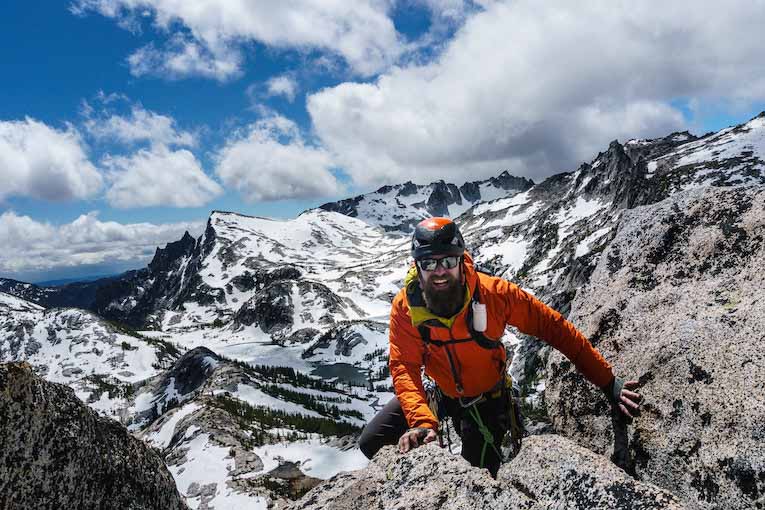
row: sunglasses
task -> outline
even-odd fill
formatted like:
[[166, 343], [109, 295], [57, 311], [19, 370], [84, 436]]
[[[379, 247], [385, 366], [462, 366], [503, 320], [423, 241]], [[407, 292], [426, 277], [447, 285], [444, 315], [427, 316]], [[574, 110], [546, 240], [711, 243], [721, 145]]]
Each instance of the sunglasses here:
[[421, 259], [416, 262], [419, 268], [424, 271], [431, 272], [436, 270], [439, 265], [445, 269], [451, 269], [457, 266], [461, 260], [461, 256], [448, 256], [440, 259]]

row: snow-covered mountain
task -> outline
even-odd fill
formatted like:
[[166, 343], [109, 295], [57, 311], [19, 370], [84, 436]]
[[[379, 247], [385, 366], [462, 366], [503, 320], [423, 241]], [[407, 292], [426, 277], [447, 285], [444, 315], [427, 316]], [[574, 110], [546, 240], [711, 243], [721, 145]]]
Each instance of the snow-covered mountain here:
[[[285, 495], [297, 497], [339, 469], [357, 469], [367, 462], [352, 439], [340, 439], [358, 431], [375, 413], [380, 401], [389, 399], [387, 374], [362, 373], [362, 380], [343, 382], [310, 374], [314, 364], [303, 362], [299, 352], [276, 345], [264, 364], [250, 364], [222, 357], [203, 346], [183, 351], [157, 334], [152, 338], [108, 322], [85, 310], [44, 307], [0, 292], [0, 358], [3, 362], [25, 360], [47, 380], [69, 385], [80, 399], [101, 414], [119, 421], [148, 443], [160, 449], [181, 493], [193, 507], [214, 501], [221, 508], [237, 508], [244, 504], [262, 506]], [[383, 332], [364, 323], [340, 325], [335, 331], [343, 331], [353, 345]], [[337, 356], [343, 357], [343, 345], [336, 355], [331, 334], [312, 346], [314, 359], [326, 360], [330, 368]], [[366, 363], [373, 359], [358, 348], [354, 355]], [[377, 392], [372, 384], [375, 379], [382, 381]]]
[[0, 292], [15, 296], [34, 303], [40, 304], [46, 301], [53, 292], [53, 289], [41, 287], [36, 285], [6, 278], [0, 278]]
[[70, 385], [80, 399], [107, 415], [117, 418], [122, 407], [126, 406], [139, 384], [172, 365], [179, 353], [173, 346], [165, 342], [141, 337], [86, 311], [72, 308], [56, 308], [48, 309], [5, 293], [0, 293], [0, 358], [3, 362], [24, 360], [32, 364], [36, 372], [50, 381]]
[[253, 217], [227, 212], [213, 211], [204, 234], [197, 241], [189, 236], [158, 251], [148, 268], [116, 280], [100, 289], [95, 307], [100, 314], [131, 324], [166, 330], [184, 328], [221, 321], [228, 323], [236, 317], [238, 326], [250, 326], [252, 321], [244, 311], [257, 305], [260, 298], [272, 303], [276, 294], [286, 296], [283, 305], [298, 312], [290, 318], [291, 328], [276, 327], [282, 336], [307, 323], [313, 324], [323, 317], [328, 324], [338, 319], [356, 319], [372, 314], [379, 315], [385, 311], [380, 302], [387, 294], [396, 290], [394, 283], [378, 281], [381, 268], [387, 268], [406, 243], [405, 239], [388, 235], [381, 229], [350, 217], [317, 209], [305, 212], [296, 219], [284, 221]]
[[[289, 485], [297, 480], [307, 489], [343, 468], [354, 469], [366, 464], [366, 460], [357, 449], [342, 448], [343, 442], [326, 440], [327, 436], [344, 436], [358, 430], [374, 413], [370, 400], [379, 398], [362, 386], [342, 386], [278, 366], [250, 365], [222, 358], [203, 346], [185, 353], [171, 369], [148, 382], [137, 396], [130, 410], [134, 420], [130, 427], [148, 442], [161, 450], [182, 494], [188, 495], [191, 505], [214, 500], [216, 505], [233, 508], [238, 504], [262, 502], [275, 498], [274, 486], [289, 492]], [[285, 477], [284, 462], [294, 462], [298, 466]]]
[[111, 276], [88, 281], [79, 281], [57, 286], [33, 284], [6, 278], [0, 278], [0, 291], [19, 297], [45, 307], [73, 307], [91, 309], [95, 300], [98, 289], [116, 277]]
[[388, 232], [409, 234], [415, 225], [422, 219], [434, 216], [445, 216], [455, 218], [474, 205], [528, 190], [535, 184], [530, 179], [515, 177], [504, 171], [498, 176], [482, 181], [467, 182], [460, 186], [440, 181], [425, 185], [417, 185], [410, 181], [402, 184], [384, 186], [376, 191], [347, 199], [322, 205], [320, 209], [336, 212], [359, 219], [370, 225], [378, 225]]
[[[435, 214], [455, 217], [480, 268], [516, 282], [565, 313], [580, 288], [588, 282], [625, 209], [655, 203], [691, 187], [765, 185], [765, 113], [742, 125], [699, 137], [679, 132], [660, 139], [612, 142], [606, 150], [572, 172], [557, 174], [537, 184], [503, 173], [495, 179], [459, 186], [442, 182], [421, 186], [410, 183], [384, 187], [376, 192], [322, 206], [286, 222], [213, 210], [203, 235], [196, 240], [189, 235], [158, 250], [149, 266], [96, 285], [91, 312], [68, 309], [47, 309], [0, 293], [0, 360], [28, 359], [55, 380], [73, 384], [82, 398], [125, 423], [164, 452], [181, 492], [193, 504], [235, 505], [239, 497], [273, 499], [270, 482], [246, 483], [289, 461], [303, 461], [304, 474], [321, 478], [332, 473], [307, 469], [322, 455], [332, 455], [333, 462], [345, 466], [364, 461], [325, 441], [340, 433], [312, 429], [324, 419], [346, 424], [354, 431], [391, 395], [387, 364], [387, 319], [391, 297], [399, 290], [409, 265], [409, 231], [419, 219]], [[529, 396], [543, 389], [545, 350], [534, 340], [507, 332], [506, 340], [514, 353], [512, 371]], [[118, 388], [132, 388], [108, 400], [94, 393], [91, 372]], [[1, 289], [39, 303], [41, 290], [14, 283]], [[319, 422], [290, 419], [277, 422], [265, 409], [302, 414]], [[337, 412], [300, 394], [311, 394], [320, 402], [337, 404]], [[215, 457], [215, 476], [203, 467]], [[138, 334], [115, 323], [139, 329]]]

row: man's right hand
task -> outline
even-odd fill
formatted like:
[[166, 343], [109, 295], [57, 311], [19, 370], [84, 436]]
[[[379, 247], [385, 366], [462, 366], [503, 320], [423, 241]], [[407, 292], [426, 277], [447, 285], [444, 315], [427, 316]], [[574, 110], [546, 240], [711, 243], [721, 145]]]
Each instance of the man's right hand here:
[[402, 435], [398, 443], [400, 453], [405, 453], [412, 449], [416, 448], [422, 444], [425, 444], [437, 440], [437, 433], [432, 429], [419, 427], [410, 429]]
[[602, 389], [608, 399], [616, 410], [631, 420], [639, 410], [640, 404], [642, 397], [641, 395], [631, 390], [639, 388], [639, 381], [625, 381], [615, 376], [611, 383]]

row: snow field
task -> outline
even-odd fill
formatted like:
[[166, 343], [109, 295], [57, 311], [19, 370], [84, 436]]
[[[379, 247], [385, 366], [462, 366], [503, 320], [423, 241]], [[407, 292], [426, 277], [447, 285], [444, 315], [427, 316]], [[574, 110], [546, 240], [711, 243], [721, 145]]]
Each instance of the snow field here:
[[235, 492], [225, 484], [229, 478], [229, 473], [235, 469], [235, 461], [230, 455], [230, 449], [213, 444], [210, 440], [209, 434], [201, 433], [189, 441], [185, 442], [183, 446], [186, 450], [186, 462], [180, 465], [167, 466], [175, 480], [180, 493], [186, 497], [186, 501], [190, 508], [197, 509], [201, 503], [201, 497], [192, 497], [189, 490], [193, 483], [197, 482], [201, 486], [216, 483], [215, 492], [210, 502], [217, 510], [258, 509], [266, 510], [268, 501], [264, 498], [254, 497]]
[[254, 452], [260, 457], [264, 464], [264, 472], [268, 472], [277, 467], [280, 461], [289, 461], [299, 463], [302, 471], [306, 474], [315, 478], [328, 479], [340, 472], [356, 470], [363, 468], [368, 464], [368, 460], [357, 447], [346, 451], [326, 445], [321, 438], [315, 436], [308, 440], [267, 445], [255, 448]]
[[175, 432], [176, 425], [185, 417], [202, 408], [202, 406], [193, 402], [191, 402], [179, 408], [174, 409], [167, 418], [167, 413], [162, 419], [166, 420], [162, 426], [158, 431], [144, 435], [144, 440], [156, 447], [162, 449], [168, 447]]

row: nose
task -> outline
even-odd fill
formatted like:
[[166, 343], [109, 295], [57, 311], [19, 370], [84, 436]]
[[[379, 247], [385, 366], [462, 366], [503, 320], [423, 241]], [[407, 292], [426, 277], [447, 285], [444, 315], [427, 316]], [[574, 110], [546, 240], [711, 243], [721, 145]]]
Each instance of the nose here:
[[439, 275], [442, 274], [447, 273], [449, 270], [444, 267], [440, 262], [436, 267], [436, 268], [433, 272], [433, 274]]

